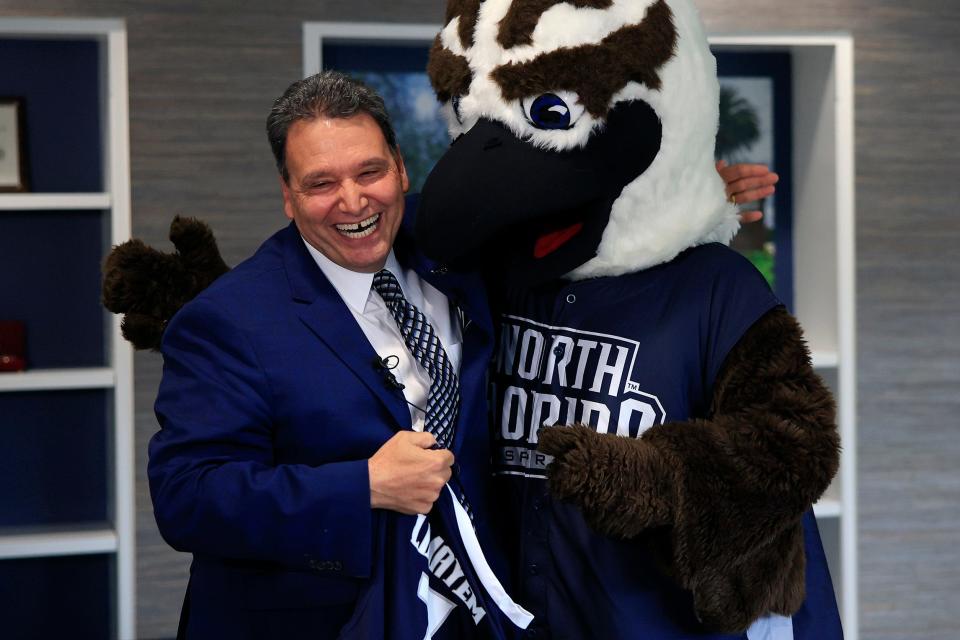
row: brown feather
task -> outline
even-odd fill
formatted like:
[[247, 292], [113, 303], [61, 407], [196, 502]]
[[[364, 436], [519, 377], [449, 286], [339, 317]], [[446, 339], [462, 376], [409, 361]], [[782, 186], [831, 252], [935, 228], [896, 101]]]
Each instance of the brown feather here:
[[558, 4], [570, 4], [577, 8], [586, 7], [605, 9], [612, 6], [612, 0], [514, 0], [510, 5], [506, 14], [499, 24], [498, 43], [506, 49], [522, 45], [528, 45], [532, 43], [532, 35], [543, 13], [548, 9]]
[[439, 101], [443, 103], [458, 95], [467, 94], [472, 78], [472, 73], [466, 58], [453, 53], [443, 47], [439, 34], [435, 39], [429, 57], [427, 71], [428, 76]]
[[[613, 95], [631, 81], [639, 82], [652, 89], [659, 89], [661, 85], [659, 70], [674, 55], [677, 33], [669, 7], [661, 0], [649, 8], [643, 22], [621, 28], [598, 43], [560, 49], [543, 54], [527, 62], [504, 64], [491, 73], [506, 100], [520, 99], [548, 92], [565, 91], [575, 92], [586, 110], [595, 117], [602, 117], [606, 113]], [[591, 73], [583, 73], [584, 68], [591, 69]]]
[[478, 19], [480, 7], [482, 0], [450, 0], [447, 5], [444, 25], [449, 24], [453, 18], [459, 17], [458, 32], [463, 48], [467, 49], [471, 47], [473, 43], [473, 33]]

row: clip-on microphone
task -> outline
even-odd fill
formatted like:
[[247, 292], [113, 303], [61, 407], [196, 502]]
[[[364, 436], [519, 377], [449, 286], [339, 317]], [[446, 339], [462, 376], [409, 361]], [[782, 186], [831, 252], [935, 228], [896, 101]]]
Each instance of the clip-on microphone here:
[[375, 357], [373, 361], [373, 365], [375, 369], [381, 372], [384, 377], [386, 383], [389, 387], [400, 390], [404, 389], [406, 386], [399, 382], [391, 370], [397, 367], [399, 363], [399, 358], [395, 355], [390, 355], [384, 358]]
[[[375, 369], [381, 372], [388, 387], [401, 391], [405, 389], [405, 385], [398, 381], [396, 377], [392, 372], [399, 364], [399, 357], [395, 355], [390, 355], [384, 358], [375, 357], [372, 364]], [[426, 416], [426, 409], [415, 404], [404, 398], [405, 402], [412, 407]]]

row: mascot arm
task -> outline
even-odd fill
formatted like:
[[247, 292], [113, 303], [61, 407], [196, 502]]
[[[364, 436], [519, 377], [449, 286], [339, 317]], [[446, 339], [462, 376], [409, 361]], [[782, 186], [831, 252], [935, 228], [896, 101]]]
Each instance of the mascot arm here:
[[548, 470], [550, 490], [556, 498], [579, 505], [589, 525], [600, 533], [627, 540], [644, 533], [668, 572], [693, 594], [698, 615], [707, 626], [724, 632], [740, 632], [763, 613], [793, 614], [804, 599], [804, 561], [801, 516], [823, 494], [839, 465], [839, 447], [833, 398], [813, 369], [798, 323], [780, 306], [758, 319], [728, 355], [715, 385], [710, 418], [653, 426], [638, 440], [600, 434], [583, 426], [541, 430], [539, 449], [555, 457]]
[[103, 304], [112, 313], [124, 314], [121, 329], [123, 336], [138, 349], [159, 350], [162, 336], [168, 322], [178, 310], [229, 269], [221, 257], [211, 230], [206, 224], [196, 219], [177, 216], [171, 223], [169, 236], [177, 252], [171, 254], [161, 253], [136, 238], [115, 247], [107, 257], [103, 270]]

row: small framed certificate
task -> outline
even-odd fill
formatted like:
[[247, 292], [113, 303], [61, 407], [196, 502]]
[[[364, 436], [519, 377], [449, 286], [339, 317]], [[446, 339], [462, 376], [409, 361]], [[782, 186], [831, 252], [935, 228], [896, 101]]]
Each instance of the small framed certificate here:
[[0, 97], [0, 192], [24, 192], [28, 190], [24, 121], [24, 101], [20, 98], [10, 98]]

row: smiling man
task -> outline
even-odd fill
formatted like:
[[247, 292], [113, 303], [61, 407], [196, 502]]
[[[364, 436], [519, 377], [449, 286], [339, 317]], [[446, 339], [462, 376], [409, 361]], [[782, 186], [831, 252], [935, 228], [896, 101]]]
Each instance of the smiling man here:
[[403, 195], [410, 186], [396, 142], [389, 143], [373, 116], [361, 112], [351, 117], [329, 117], [322, 114], [312, 119], [297, 120], [288, 129], [285, 149], [274, 144], [285, 156], [280, 180], [286, 216], [294, 222], [307, 244], [326, 259], [347, 270], [362, 273], [374, 273], [382, 269], [390, 253], [404, 213]]
[[[293, 84], [275, 103], [266, 125], [279, 172], [285, 216], [293, 222], [266, 241], [253, 256], [219, 279], [173, 318], [163, 336], [164, 374], [155, 408], [161, 427], [150, 444], [149, 478], [158, 526], [170, 545], [195, 555], [178, 635], [190, 638], [335, 638], [346, 625], [364, 638], [357, 618], [374, 606], [384, 583], [385, 546], [398, 541], [426, 558], [431, 529], [413, 515], [428, 513], [448, 492], [476, 514], [476, 535], [484, 538], [484, 473], [489, 455], [485, 411], [484, 374], [492, 345], [492, 327], [481, 286], [472, 277], [435, 268], [417, 253], [402, 229], [408, 178], [382, 99], [368, 88], [339, 74], [326, 72]], [[430, 595], [441, 577], [468, 609], [466, 620], [478, 618], [477, 587], [466, 582], [464, 561], [434, 560], [452, 542], [430, 547], [430, 571], [412, 591], [411, 613], [434, 619]], [[391, 541], [403, 521], [427, 533]]]

